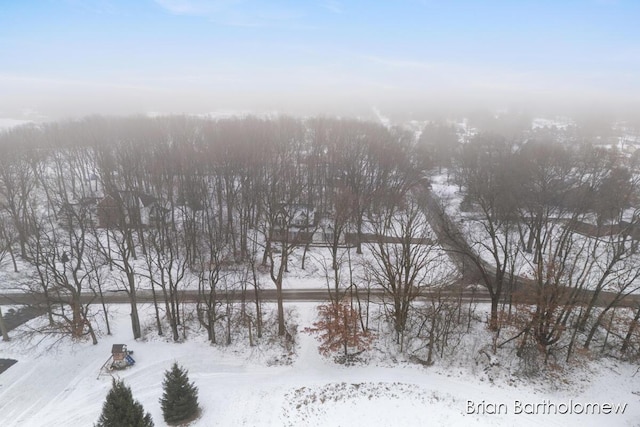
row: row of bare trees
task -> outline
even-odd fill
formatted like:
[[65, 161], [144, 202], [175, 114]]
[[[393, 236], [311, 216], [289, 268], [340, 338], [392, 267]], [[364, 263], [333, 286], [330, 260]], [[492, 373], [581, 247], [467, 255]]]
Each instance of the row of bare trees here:
[[[546, 357], [561, 350], [568, 360], [579, 345], [588, 350], [599, 333], [609, 335], [612, 317], [620, 305], [634, 303], [629, 296], [640, 289], [637, 246], [640, 239], [639, 176], [633, 165], [618, 153], [589, 146], [568, 146], [549, 141], [530, 139], [523, 144], [485, 133], [462, 146], [446, 160], [464, 197], [460, 205], [465, 224], [444, 221], [443, 233], [459, 256], [466, 259], [489, 292], [491, 299], [490, 328], [499, 333], [504, 326], [516, 324], [514, 336], [505, 337], [504, 344], [518, 338], [520, 353], [531, 341], [542, 350]], [[621, 352], [629, 352], [629, 342], [619, 337], [617, 343]], [[509, 307], [501, 315], [501, 305]], [[627, 332], [636, 327], [631, 323]], [[461, 233], [467, 237], [461, 242]], [[616, 334], [625, 336], [619, 329]]]
[[[169, 333], [176, 342], [187, 334], [189, 317], [195, 317], [212, 342], [231, 342], [235, 328], [242, 328], [251, 341], [262, 337], [265, 323], [259, 291], [267, 279], [277, 291], [277, 335], [289, 336], [282, 290], [294, 254], [303, 249], [302, 269], [313, 242], [311, 235], [321, 230], [324, 235], [322, 258], [330, 302], [328, 312], [350, 337], [373, 333], [371, 289], [383, 290], [380, 305], [401, 351], [418, 351], [429, 364], [471, 319], [460, 298], [442, 290], [452, 281], [450, 260], [458, 256], [483, 284], [492, 300], [488, 326], [498, 334], [507, 325], [515, 325], [502, 341], [534, 342], [548, 353], [562, 345], [570, 356], [577, 343], [587, 348], [616, 322], [618, 308], [637, 287], [636, 253], [638, 228], [636, 172], [618, 157], [586, 146], [579, 148], [530, 139], [524, 143], [485, 133], [462, 145], [452, 126], [428, 125], [417, 140], [412, 132], [361, 121], [320, 118], [302, 120], [285, 117], [212, 120], [189, 117], [117, 118], [92, 117], [79, 121], [13, 129], [0, 135], [0, 226], [0, 253], [14, 270], [26, 269], [32, 276], [25, 287], [45, 297], [50, 327], [62, 325], [74, 338], [89, 334], [96, 342], [95, 315], [108, 318], [107, 291], [120, 291], [129, 297], [133, 337], [142, 337], [138, 292], [149, 292], [153, 298], [157, 334]], [[460, 206], [465, 223], [447, 217], [434, 222], [435, 210], [427, 190], [426, 173], [445, 171], [465, 196]], [[636, 351], [637, 308], [631, 315], [624, 344], [625, 352]], [[200, 295], [194, 313], [184, 304], [183, 290], [197, 288]], [[307, 223], [300, 225], [302, 211]]]
[[101, 312], [106, 317], [105, 291], [123, 291], [130, 300], [132, 333], [136, 339], [142, 335], [137, 297], [141, 287], [153, 295], [158, 333], [164, 334], [163, 319], [167, 321], [173, 339], [178, 341], [186, 314], [180, 292], [189, 286], [202, 292], [196, 316], [215, 342], [217, 327], [230, 319], [229, 291], [240, 292], [252, 304], [242, 304], [241, 315], [256, 337], [262, 335], [262, 311], [259, 296], [261, 271], [266, 271], [278, 293], [278, 335], [287, 336], [282, 289], [291, 253], [302, 243], [293, 231], [299, 206], [305, 206], [315, 213], [306, 231], [317, 229], [320, 217], [331, 225], [331, 237], [326, 240], [332, 254], [336, 299], [342, 285], [338, 270], [338, 255], [349, 232], [358, 253], [362, 253], [362, 236], [373, 211], [391, 210], [422, 174], [414, 163], [412, 140], [407, 133], [360, 121], [328, 119], [298, 120], [286, 117], [270, 120], [252, 118], [215, 121], [183, 117], [117, 119], [93, 117], [79, 121], [13, 129], [0, 136], [4, 156], [0, 170], [2, 234], [15, 269], [28, 268], [35, 278], [27, 284], [30, 291], [45, 296], [50, 326], [64, 325], [75, 338], [89, 333], [95, 341], [92, 318]]

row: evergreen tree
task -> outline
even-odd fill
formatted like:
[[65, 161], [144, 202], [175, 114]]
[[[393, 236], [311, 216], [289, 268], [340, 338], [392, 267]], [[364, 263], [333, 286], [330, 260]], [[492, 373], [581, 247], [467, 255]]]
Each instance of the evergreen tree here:
[[153, 422], [149, 413], [145, 413], [142, 405], [133, 399], [131, 389], [125, 385], [122, 381], [117, 381], [114, 379], [110, 390], [103, 405], [102, 413], [95, 427], [153, 427]]
[[160, 401], [163, 413], [164, 419], [168, 424], [175, 424], [195, 418], [199, 412], [198, 397], [198, 390], [193, 383], [189, 383], [188, 371], [178, 366], [175, 362], [171, 369], [165, 372], [165, 378], [163, 382], [163, 395]]

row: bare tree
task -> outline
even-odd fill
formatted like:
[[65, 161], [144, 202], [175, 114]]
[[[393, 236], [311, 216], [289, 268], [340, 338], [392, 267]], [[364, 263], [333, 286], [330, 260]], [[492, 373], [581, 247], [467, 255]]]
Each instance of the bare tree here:
[[67, 212], [67, 217], [73, 217], [73, 227], [61, 227], [53, 221], [53, 214], [39, 220], [33, 220], [35, 227], [30, 239], [29, 249], [30, 255], [41, 278], [49, 309], [50, 320], [61, 319], [63, 330], [67, 331], [74, 338], [79, 338], [86, 334], [90, 335], [94, 344], [97, 344], [97, 338], [90, 317], [90, 310], [91, 300], [84, 302], [82, 297], [94, 295], [91, 285], [94, 279], [92, 265], [87, 262], [87, 252], [93, 249], [88, 244], [88, 215], [87, 210]]
[[121, 274], [114, 277], [114, 279], [128, 295], [131, 312], [131, 322], [134, 339], [140, 338], [142, 334], [138, 309], [137, 296], [138, 286], [136, 278], [136, 271], [133, 258], [134, 248], [130, 233], [125, 224], [120, 227], [104, 229], [97, 241], [101, 251], [108, 261], [109, 268], [114, 268]]
[[437, 267], [441, 262], [433, 240], [423, 204], [417, 192], [407, 194], [401, 203], [388, 206], [371, 215], [370, 222], [376, 236], [375, 241], [367, 245], [372, 254], [372, 260], [364, 265], [375, 284], [384, 290], [389, 300], [385, 304], [395, 330], [396, 341], [402, 352], [409, 315], [417, 298], [430, 288], [443, 284], [447, 272], [439, 271]]
[[[277, 295], [278, 335], [283, 337], [287, 334], [284, 315], [284, 308], [282, 291], [284, 275], [287, 270], [288, 260], [297, 243], [297, 236], [292, 233], [292, 223], [303, 194], [304, 190], [295, 162], [295, 151], [303, 136], [300, 123], [288, 118], [283, 118], [278, 123], [276, 134], [276, 144], [269, 160], [269, 174], [266, 181], [269, 188], [264, 192], [262, 205], [264, 214], [263, 233], [266, 242], [265, 251], [269, 266], [269, 274], [276, 287]], [[276, 254], [273, 242], [277, 242], [278, 249]]]
[[149, 248], [146, 255], [148, 273], [147, 277], [153, 285], [161, 289], [165, 305], [165, 313], [170, 325], [174, 341], [179, 341], [180, 337], [178, 327], [181, 323], [180, 302], [179, 288], [188, 280], [187, 258], [184, 250], [185, 244], [184, 233], [178, 230], [173, 223], [172, 227], [162, 218], [155, 228], [150, 229], [147, 234]]
[[213, 198], [208, 198], [203, 205], [204, 226], [202, 244], [205, 248], [200, 251], [200, 262], [198, 268], [198, 294], [197, 315], [200, 322], [207, 330], [209, 340], [213, 343], [217, 343], [216, 330], [216, 323], [224, 317], [220, 312], [221, 299], [219, 295], [221, 278], [226, 273], [222, 270], [226, 263], [227, 251], [225, 242], [217, 220], [218, 216], [216, 209], [217, 204]]
[[499, 305], [505, 291], [511, 293], [515, 283], [517, 262], [521, 255], [519, 243], [517, 207], [517, 194], [519, 174], [513, 169], [513, 148], [507, 141], [494, 135], [486, 135], [478, 138], [471, 144], [465, 145], [458, 173], [466, 192], [462, 208], [473, 207], [475, 214], [469, 222], [473, 228], [466, 236], [460, 236], [458, 230], [447, 220], [442, 222], [442, 230], [454, 251], [462, 255], [471, 262], [479, 274], [482, 282], [488, 291], [491, 299], [490, 329], [495, 330], [499, 328]]
[[0, 160], [0, 206], [9, 216], [17, 233], [18, 240], [20, 247], [20, 253], [23, 259], [27, 259], [27, 250], [26, 246], [30, 229], [29, 216], [33, 193], [32, 192], [36, 185], [36, 181], [32, 162], [37, 161], [29, 157], [34, 153], [29, 153], [16, 147], [12, 147], [5, 152]]
[[[455, 349], [460, 342], [464, 332], [464, 325], [470, 323], [474, 310], [470, 301], [468, 311], [462, 312], [462, 298], [451, 294], [451, 289], [447, 290], [442, 287], [438, 287], [430, 292], [425, 302], [416, 304], [414, 312], [415, 324], [411, 333], [414, 348], [410, 349], [412, 357], [422, 364], [429, 366], [433, 364], [436, 357], [443, 358], [448, 349]], [[419, 357], [426, 351], [426, 360]]]
[[[7, 234], [5, 231], [5, 225], [3, 216], [0, 216], [0, 265], [1, 265], [6, 255], [11, 252], [11, 239], [9, 239]], [[2, 313], [0, 308], [0, 332], [2, 335], [4, 341], [9, 341], [8, 331], [5, 325], [4, 320]]]
[[420, 159], [420, 163], [424, 168], [437, 166], [440, 174], [443, 168], [450, 168], [452, 165], [453, 158], [457, 148], [458, 141], [454, 126], [441, 123], [431, 123], [423, 128], [416, 145], [417, 155]]

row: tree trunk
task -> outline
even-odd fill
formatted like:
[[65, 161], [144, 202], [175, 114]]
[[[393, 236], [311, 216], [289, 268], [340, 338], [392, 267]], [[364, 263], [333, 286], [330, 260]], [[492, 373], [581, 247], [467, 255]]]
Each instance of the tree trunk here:
[[283, 299], [282, 288], [282, 281], [281, 279], [276, 283], [277, 293], [277, 304], [278, 326], [278, 336], [284, 336], [286, 332], [285, 326], [284, 315]]
[[155, 289], [154, 281], [152, 279], [151, 281], [151, 285], [152, 295], [154, 307], [156, 322], [159, 337], [163, 335], [163, 331], [162, 326], [160, 319], [158, 303], [157, 299], [157, 295]]
[[136, 292], [135, 285], [135, 280], [132, 272], [127, 272], [127, 275], [129, 287], [129, 294], [131, 310], [131, 318], [132, 330], [134, 338], [135, 339], [141, 338], [141, 329], [139, 316], [137, 308]]
[[278, 325], [278, 336], [285, 336], [286, 332], [284, 316], [283, 298], [282, 289], [282, 285], [285, 267], [287, 262], [287, 258], [285, 249], [283, 246], [283, 252], [276, 282], [277, 296], [277, 303]]
[[8, 331], [4, 322], [3, 316], [1, 308], [0, 309], [0, 331], [2, 335], [3, 341], [9, 341], [10, 339], [9, 334], [8, 336]]
[[624, 355], [627, 351], [630, 345], [632, 337], [638, 325], [638, 322], [640, 318], [640, 306], [638, 308], [628, 330], [623, 342], [621, 349], [621, 353]]
[[491, 298], [491, 311], [490, 316], [489, 329], [493, 331], [497, 331], [498, 329], [498, 315], [499, 299], [498, 295], [492, 295]]
[[260, 338], [262, 337], [262, 317], [258, 285], [256, 272], [254, 263], [252, 260], [252, 270], [253, 278], [256, 313], [256, 322], [255, 320], [257, 337]]

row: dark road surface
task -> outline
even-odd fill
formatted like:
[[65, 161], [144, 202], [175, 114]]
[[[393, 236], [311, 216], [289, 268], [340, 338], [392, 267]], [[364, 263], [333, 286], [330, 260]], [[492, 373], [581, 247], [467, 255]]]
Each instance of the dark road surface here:
[[[23, 306], [18, 310], [13, 310], [4, 313], [5, 325], [9, 331], [26, 322], [45, 313], [45, 297], [40, 294], [32, 294], [6, 293], [0, 295], [0, 305], [16, 305]], [[327, 289], [286, 289], [282, 291], [284, 302], [322, 302], [329, 301], [329, 295]], [[420, 297], [426, 299], [445, 296], [452, 296], [467, 301], [484, 302], [489, 301], [488, 294], [482, 289], [471, 289], [467, 290], [449, 289], [438, 292], [426, 292]], [[129, 304], [129, 295], [125, 291], [105, 292], [104, 302], [108, 304]], [[198, 301], [198, 290], [187, 290], [179, 293], [180, 302], [194, 303]], [[277, 294], [275, 289], [269, 289], [259, 291], [261, 302], [277, 302]], [[137, 303], [153, 303], [153, 296], [150, 290], [140, 290], [136, 295]], [[242, 301], [242, 294], [238, 292], [227, 295], [222, 293], [216, 295], [218, 300]], [[84, 295], [81, 299], [83, 304], [97, 304], [101, 301], [94, 295]], [[380, 289], [370, 290], [369, 294], [372, 300], [382, 301], [384, 294]], [[252, 301], [253, 292], [249, 291], [245, 297], [246, 301]]]
[[11, 359], [0, 359], [0, 374], [2, 373], [14, 364], [17, 363], [17, 360]]

